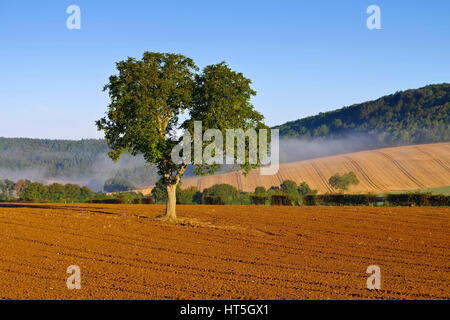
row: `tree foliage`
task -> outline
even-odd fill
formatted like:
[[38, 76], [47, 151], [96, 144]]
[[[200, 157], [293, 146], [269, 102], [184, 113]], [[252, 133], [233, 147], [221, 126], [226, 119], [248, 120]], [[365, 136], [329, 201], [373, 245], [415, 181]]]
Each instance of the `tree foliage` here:
[[159, 179], [157, 171], [154, 167], [146, 165], [144, 161], [137, 161], [128, 154], [123, 155], [122, 162], [115, 166], [110, 165], [105, 162], [105, 156], [110, 150], [105, 141], [92, 139], [79, 141], [13, 138], [0, 138], [0, 167], [2, 171], [3, 178], [17, 179], [16, 177], [23, 178], [27, 177], [34, 180], [47, 179], [51, 180], [54, 178], [79, 180], [88, 177], [101, 180], [100, 189], [106, 179], [113, 177], [127, 179], [137, 186], [153, 184]]
[[199, 192], [198, 188], [192, 186], [185, 189], [177, 188], [177, 201], [181, 204], [187, 205], [194, 204], [201, 204], [202, 202], [202, 196], [201, 192]]
[[[176, 189], [187, 167], [187, 163], [175, 163], [172, 159], [172, 151], [182, 140], [178, 133], [183, 128], [193, 134], [195, 121], [202, 121], [203, 131], [213, 128], [221, 131], [224, 137], [226, 129], [264, 128], [262, 115], [255, 111], [250, 103], [250, 97], [256, 94], [250, 87], [251, 81], [239, 73], [233, 71], [224, 63], [208, 66], [198, 75], [198, 69], [193, 60], [180, 54], [145, 52], [141, 60], [129, 58], [116, 64], [118, 74], [110, 77], [109, 82], [104, 88], [109, 94], [111, 100], [106, 116], [96, 122], [98, 129], [104, 131], [106, 140], [111, 150], [108, 155], [116, 162], [125, 151], [133, 155], [142, 154], [147, 162], [156, 166], [161, 177], [161, 182], [167, 191], [166, 218], [172, 219], [176, 217], [175, 210]], [[195, 165], [197, 173], [213, 172], [221, 166], [200, 164]], [[247, 162], [240, 167], [248, 171], [253, 166]], [[180, 114], [188, 114], [186, 121], [180, 121]]]
[[343, 191], [348, 190], [349, 186], [354, 185], [358, 185], [359, 181], [357, 177], [353, 171], [352, 171], [342, 175], [338, 174], [333, 175], [329, 180], [330, 185], [334, 188]]
[[443, 84], [431, 85], [418, 89], [403, 91], [374, 100], [309, 117], [289, 122], [274, 128], [280, 129], [280, 136], [307, 140], [344, 137], [357, 134], [362, 134], [374, 137], [376, 142], [374, 146], [391, 146], [420, 143], [441, 142], [450, 140], [450, 84], [444, 82]]
[[226, 184], [217, 184], [203, 190], [203, 197], [218, 197], [222, 199], [223, 204], [236, 204], [238, 201], [240, 196], [240, 192], [233, 186]]
[[[1, 189], [0, 200], [6, 201], [17, 200], [17, 196], [21, 200], [31, 202], [42, 202], [63, 203], [65, 202], [82, 203], [94, 198], [94, 193], [87, 186], [81, 187], [74, 184], [68, 184], [64, 185], [55, 183], [48, 186], [38, 182], [25, 181], [26, 184], [22, 192], [18, 195], [7, 197], [8, 190], [4, 189]], [[0, 181], [0, 187], [5, 185], [4, 182]], [[23, 184], [19, 181], [16, 186], [20, 183], [21, 185]]]
[[114, 192], [119, 192], [130, 191], [135, 189], [135, 187], [132, 183], [125, 179], [121, 178], [112, 178], [114, 179], [109, 179], [105, 182], [104, 187], [104, 191], [109, 193]]

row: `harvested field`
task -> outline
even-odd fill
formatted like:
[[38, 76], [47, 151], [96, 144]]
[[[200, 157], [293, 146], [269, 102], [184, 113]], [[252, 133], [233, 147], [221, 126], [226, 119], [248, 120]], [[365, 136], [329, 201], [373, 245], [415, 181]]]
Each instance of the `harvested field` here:
[[[152, 218], [163, 212], [164, 206], [135, 205], [53, 205], [1, 204], [0, 209], [0, 298], [5, 299], [450, 299], [450, 220], [448, 208], [299, 207], [211, 206], [179, 206], [179, 216], [183, 223], [172, 223], [156, 221]], [[71, 265], [77, 265], [81, 268], [82, 290], [68, 290], [66, 286], [66, 268]], [[381, 269], [382, 287], [380, 291], [369, 291], [366, 287], [368, 265], [378, 265]]]
[[[210, 176], [187, 179], [183, 181], [183, 188], [195, 186], [201, 191], [215, 184], [223, 183], [230, 184], [246, 192], [253, 192], [257, 186], [263, 186], [267, 188], [280, 185], [283, 181], [289, 179], [299, 183], [304, 181], [321, 193], [335, 192], [328, 182], [328, 178], [337, 173], [341, 174], [352, 171], [356, 174], [360, 182], [358, 186], [352, 186], [349, 191], [354, 193], [367, 192], [381, 193], [382, 192], [412, 190], [448, 186], [450, 179], [450, 143], [440, 143], [406, 146], [366, 151], [297, 162], [281, 164], [278, 174], [271, 176], [261, 176], [258, 170], [253, 170], [246, 176], [235, 172]], [[151, 193], [151, 187], [139, 189], [145, 194]]]

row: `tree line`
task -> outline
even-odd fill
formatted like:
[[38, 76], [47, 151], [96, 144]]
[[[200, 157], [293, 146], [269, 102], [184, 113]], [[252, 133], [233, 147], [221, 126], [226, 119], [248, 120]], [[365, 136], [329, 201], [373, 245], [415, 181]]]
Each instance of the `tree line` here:
[[280, 130], [280, 136], [307, 140], [339, 138], [357, 134], [372, 136], [375, 143], [372, 147], [380, 147], [450, 141], [450, 84], [444, 83], [442, 84], [431, 85], [418, 89], [412, 89], [385, 96], [373, 101], [369, 101], [332, 111], [286, 123], [275, 128]]
[[[3, 178], [12, 178], [24, 174], [29, 176], [23, 176], [19, 178], [40, 179], [64, 178], [71, 179], [76, 179], [88, 177], [92, 177], [93, 183], [98, 184], [109, 178], [125, 179], [139, 186], [155, 183], [159, 178], [157, 171], [154, 167], [133, 159], [131, 155], [126, 154], [119, 165], [114, 165], [112, 161], [108, 164], [105, 157], [110, 150], [105, 141], [93, 139], [82, 140], [78, 141], [18, 138], [6, 138], [0, 137], [0, 168], [3, 172]], [[103, 180], [98, 182], [93, 180]]]
[[24, 201], [33, 202], [72, 203], [80, 203], [89, 200], [95, 196], [95, 194], [92, 190], [85, 186], [81, 187], [75, 184], [67, 184], [63, 185], [58, 183], [47, 185], [37, 182], [33, 182], [29, 180], [20, 180], [16, 182], [7, 179], [5, 180], [0, 180], [0, 202]]
[[[380, 195], [372, 194], [349, 194], [339, 193], [318, 195], [317, 190], [311, 189], [307, 183], [303, 182], [299, 184], [291, 180], [286, 180], [279, 186], [274, 186], [267, 189], [261, 186], [255, 188], [254, 192], [245, 192], [227, 184], [217, 184], [205, 189], [201, 193], [195, 186], [182, 189], [179, 185], [176, 191], [178, 204], [189, 205], [199, 204], [212, 205], [261, 205], [284, 206], [342, 206], [346, 205], [365, 206], [373, 205], [412, 206], [450, 206], [450, 196], [416, 192], [408, 193]], [[159, 182], [153, 189], [151, 195], [145, 196], [143, 194], [130, 191], [118, 192], [111, 194], [100, 192], [95, 193], [87, 187], [82, 187], [72, 184], [63, 185], [55, 183], [48, 186], [38, 182], [32, 182], [28, 180], [20, 180], [16, 182], [9, 180], [0, 180], [0, 202], [15, 202], [19, 201], [41, 203], [92, 203], [115, 204], [164, 204], [167, 199], [166, 188]]]

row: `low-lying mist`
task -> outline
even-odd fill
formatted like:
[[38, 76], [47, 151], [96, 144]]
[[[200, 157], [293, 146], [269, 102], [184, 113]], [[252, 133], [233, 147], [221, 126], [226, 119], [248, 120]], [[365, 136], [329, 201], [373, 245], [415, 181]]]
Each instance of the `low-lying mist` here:
[[291, 138], [280, 139], [280, 162], [282, 163], [299, 161], [323, 157], [341, 154], [373, 149], [378, 147], [377, 138], [373, 136], [365, 135], [351, 135], [340, 138], [317, 140], [302, 140]]
[[[150, 185], [154, 184], [158, 178], [154, 167], [146, 164], [142, 156], [138, 156], [134, 157], [128, 154], [123, 155], [121, 159], [117, 162], [113, 162], [106, 154], [98, 154], [90, 169], [88, 170], [89, 174], [69, 174], [58, 176], [50, 177], [47, 168], [43, 167], [27, 167], [21, 170], [10, 170], [0, 167], [0, 180], [7, 179], [14, 181], [25, 179], [50, 184], [55, 182], [63, 184], [72, 183], [89, 187], [94, 191], [102, 191], [105, 181], [116, 176], [126, 178], [137, 186]], [[299, 161], [328, 156], [365, 150], [373, 149], [377, 147], [377, 142], [375, 137], [366, 135], [352, 136], [343, 138], [316, 140], [280, 139], [280, 162], [283, 163]], [[194, 173], [190, 166], [184, 176], [192, 176]], [[224, 172], [229, 171], [232, 167], [226, 166], [219, 172]]]
[[[98, 154], [89, 171], [89, 174], [71, 174], [56, 176], [49, 176], [48, 169], [44, 167], [31, 167], [20, 170], [13, 170], [0, 167], [0, 180], [8, 179], [13, 181], [17, 181], [21, 179], [27, 179], [32, 181], [46, 183], [44, 184], [59, 183], [63, 184], [72, 183], [83, 186], [87, 186], [94, 191], [102, 191], [105, 181], [116, 176], [121, 174], [125, 170], [144, 170], [149, 168], [150, 166], [146, 164], [142, 156], [138, 156], [134, 157], [130, 155], [126, 154], [117, 162], [113, 161], [106, 155]], [[154, 181], [149, 181], [149, 183], [154, 183]]]

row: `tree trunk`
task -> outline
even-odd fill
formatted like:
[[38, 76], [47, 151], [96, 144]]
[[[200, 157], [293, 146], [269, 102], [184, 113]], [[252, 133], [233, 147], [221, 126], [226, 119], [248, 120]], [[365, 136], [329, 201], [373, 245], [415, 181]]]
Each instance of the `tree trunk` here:
[[177, 184], [171, 184], [167, 185], [167, 196], [166, 213], [164, 217], [164, 218], [169, 220], [176, 219], [176, 192]]

